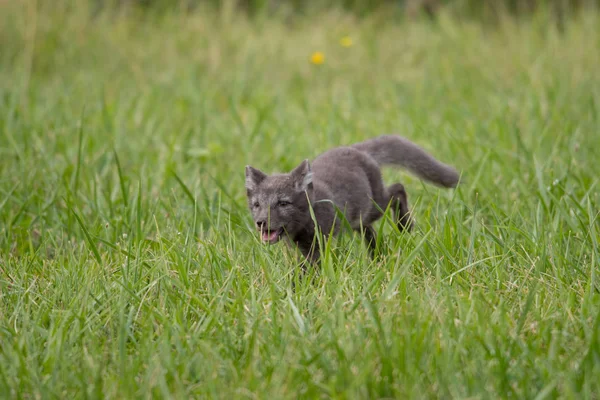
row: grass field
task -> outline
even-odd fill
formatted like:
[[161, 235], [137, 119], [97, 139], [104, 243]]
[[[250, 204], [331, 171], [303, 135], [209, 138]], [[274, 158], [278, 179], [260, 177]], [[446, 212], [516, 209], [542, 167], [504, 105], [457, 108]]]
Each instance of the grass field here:
[[[441, 15], [438, 22], [397, 23], [379, 14], [360, 20], [335, 11], [291, 21], [262, 19], [252, 22], [229, 13], [152, 17], [134, 13], [88, 17], [84, 7], [48, 8], [34, 2], [1, 2], [0, 6], [0, 398], [348, 398], [600, 398], [600, 223], [598, 219], [600, 165], [600, 15], [590, 11], [575, 17], [559, 32], [540, 15], [525, 23], [506, 20], [494, 28]], [[245, 202], [244, 167], [247, 163], [268, 172], [285, 171], [328, 148], [391, 132], [400, 133], [461, 170], [465, 181], [456, 191], [440, 190], [398, 170], [385, 170], [386, 182], [404, 182], [418, 227], [412, 234], [399, 234], [387, 218], [376, 227], [383, 231], [384, 259], [372, 263], [358, 236], [346, 235], [327, 244], [320, 274], [290, 290], [299, 256], [283, 245], [261, 246]], [[325, 56], [322, 65], [309, 62], [317, 50]]]

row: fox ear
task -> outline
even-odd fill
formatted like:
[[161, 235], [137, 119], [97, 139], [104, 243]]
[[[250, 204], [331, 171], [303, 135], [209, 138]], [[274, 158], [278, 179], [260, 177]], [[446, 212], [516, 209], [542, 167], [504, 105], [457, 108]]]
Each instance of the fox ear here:
[[247, 191], [251, 191], [255, 190], [258, 186], [267, 176], [266, 174], [259, 170], [248, 165], [245, 169], [245, 175], [246, 177], [245, 182], [245, 186]]
[[291, 176], [293, 177], [296, 190], [301, 191], [305, 191], [312, 188], [313, 173], [309, 162], [306, 158], [302, 163], [291, 172]]

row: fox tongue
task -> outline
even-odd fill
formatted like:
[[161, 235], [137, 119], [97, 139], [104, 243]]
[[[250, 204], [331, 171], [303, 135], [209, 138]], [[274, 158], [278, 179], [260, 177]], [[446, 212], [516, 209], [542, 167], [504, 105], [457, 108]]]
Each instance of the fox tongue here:
[[272, 231], [264, 231], [262, 232], [262, 236], [263, 240], [267, 241], [271, 241], [277, 238], [278, 232], [279, 231], [276, 230]]

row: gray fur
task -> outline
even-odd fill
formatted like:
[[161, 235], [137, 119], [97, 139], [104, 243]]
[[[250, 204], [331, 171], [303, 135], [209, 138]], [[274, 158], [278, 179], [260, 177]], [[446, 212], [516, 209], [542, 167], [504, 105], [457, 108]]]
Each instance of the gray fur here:
[[427, 153], [419, 146], [402, 137], [393, 135], [385, 135], [370, 140], [352, 145], [352, 147], [367, 153], [376, 160], [379, 165], [398, 165], [407, 169], [417, 176], [432, 183], [445, 187], [450, 188], [456, 187], [459, 180], [459, 174], [454, 168], [439, 161]]
[[370, 226], [382, 216], [382, 211], [391, 205], [399, 228], [409, 230], [412, 226], [404, 187], [399, 183], [386, 187], [382, 179], [380, 165], [394, 164], [404, 167], [418, 176], [435, 184], [445, 187], [455, 187], [458, 182], [458, 174], [454, 168], [440, 162], [413, 143], [399, 136], [388, 135], [379, 137], [349, 146], [334, 148], [318, 156], [311, 165], [306, 159], [290, 173], [267, 175], [251, 166], [246, 166], [246, 184], [248, 204], [255, 222], [263, 240], [274, 243], [283, 238], [297, 246], [309, 261], [314, 262], [319, 259], [319, 250], [315, 240], [315, 226], [310, 213], [309, 204], [313, 209], [318, 229], [323, 235], [338, 234], [343, 223], [336, 214], [336, 208], [342, 211], [351, 228], [362, 233], [372, 255], [375, 250], [375, 230]]

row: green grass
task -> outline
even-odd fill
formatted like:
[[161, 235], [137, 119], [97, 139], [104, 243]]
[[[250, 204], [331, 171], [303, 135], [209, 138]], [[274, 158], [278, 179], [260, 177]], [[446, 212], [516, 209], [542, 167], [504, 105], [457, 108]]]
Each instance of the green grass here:
[[[164, 18], [108, 14], [89, 19], [84, 8], [50, 9], [32, 2], [5, 2], [0, 5], [0, 321], [0, 398], [145, 398], [149, 397], [282, 398], [598, 398], [600, 394], [599, 148], [600, 144], [600, 14], [583, 12], [557, 31], [542, 16], [518, 24], [508, 19], [494, 29], [441, 16], [437, 24], [425, 21], [399, 24], [377, 15], [361, 20], [334, 11], [289, 22], [265, 19], [253, 22], [228, 14], [169, 15]], [[418, 225], [412, 235], [398, 234], [387, 220], [382, 221], [384, 258], [372, 263], [357, 236], [345, 235], [327, 244], [321, 274], [290, 291], [299, 256], [283, 246], [261, 246], [245, 204], [244, 167], [248, 163], [269, 172], [285, 171], [327, 148], [397, 131], [463, 171], [465, 181], [455, 192], [436, 189], [398, 170], [385, 170], [387, 182], [403, 181]], [[318, 49], [326, 55], [324, 65], [311, 65], [309, 56]], [[339, 46], [344, 34], [354, 39], [352, 48]]]

